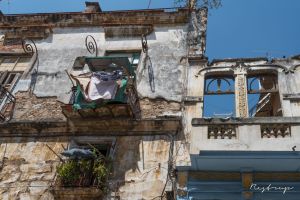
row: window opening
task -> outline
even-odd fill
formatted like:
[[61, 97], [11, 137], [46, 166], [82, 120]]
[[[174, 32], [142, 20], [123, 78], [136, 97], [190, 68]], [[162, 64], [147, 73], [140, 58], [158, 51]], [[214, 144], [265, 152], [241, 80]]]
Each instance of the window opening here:
[[78, 148], [92, 151], [97, 156], [101, 156], [101, 155], [105, 157], [108, 157], [109, 155], [110, 145], [106, 144], [89, 144], [83, 143], [79, 143], [77, 144]]
[[206, 76], [205, 80], [204, 101], [204, 112], [203, 116], [206, 117], [228, 117], [235, 116], [235, 106], [234, 77], [232, 76], [227, 76], [223, 75], [217, 76], [218, 75], [215, 75], [211, 76]]
[[279, 93], [277, 79], [277, 75], [271, 74], [258, 74], [254, 75], [247, 76], [247, 87], [248, 99], [249, 117], [261, 117], [278, 116], [282, 116], [282, 112]]
[[29, 65], [31, 58], [30, 56], [26, 55], [13, 55], [9, 56], [6, 55], [2, 57], [0, 57], [0, 121], [8, 121], [12, 116], [15, 102], [15, 98], [12, 93], [17, 83], [24, 71], [28, 70]]

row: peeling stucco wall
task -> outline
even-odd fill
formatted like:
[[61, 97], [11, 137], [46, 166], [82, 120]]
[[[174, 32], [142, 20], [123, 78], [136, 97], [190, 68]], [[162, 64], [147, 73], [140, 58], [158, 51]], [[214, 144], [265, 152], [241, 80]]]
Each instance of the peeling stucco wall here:
[[[86, 51], [85, 42], [85, 37], [90, 34], [95, 38], [98, 45], [99, 56], [104, 56], [106, 51], [116, 51], [137, 50], [141, 51], [141, 58], [136, 72], [137, 78], [137, 88], [140, 98], [156, 99], [157, 98], [165, 100], [164, 104], [169, 104], [173, 107], [176, 102], [180, 103], [182, 99], [183, 89], [184, 69], [185, 63], [181, 63], [181, 58], [186, 56], [186, 36], [187, 26], [167, 26], [163, 27], [155, 27], [153, 32], [147, 36], [149, 49], [148, 54], [152, 64], [154, 78], [155, 90], [151, 91], [149, 80], [148, 67], [149, 63], [145, 59], [145, 53], [142, 53], [140, 37], [128, 38], [105, 38], [104, 29], [99, 27], [81, 28], [54, 28], [51, 36], [45, 39], [36, 41], [36, 45], [38, 50], [38, 60], [32, 68], [30, 75], [20, 80], [15, 88], [14, 93], [33, 91], [32, 94], [39, 98], [57, 97], [57, 100], [63, 103], [68, 103], [71, 95], [71, 91], [72, 83], [64, 70], [71, 70], [76, 57], [81, 56], [93, 56]], [[159, 111], [161, 101], [159, 101], [156, 107], [159, 115], [166, 114], [168, 108], [163, 108]], [[177, 104], [174, 112], [170, 115], [180, 115]], [[145, 116], [152, 118], [157, 115], [148, 115], [146, 109]]]
[[[0, 153], [1, 166], [0, 175], [0, 191], [1, 199], [5, 200], [16, 199], [43, 199], [47, 200], [54, 199], [51, 188], [51, 186], [55, 186], [56, 170], [61, 161], [47, 146], [47, 145], [55, 152], [59, 155], [72, 139], [64, 138], [50, 138], [46, 139], [36, 138], [1, 138]], [[135, 137], [125, 136], [116, 138], [116, 145], [113, 157], [113, 171], [108, 183], [110, 190], [105, 199], [119, 196], [121, 200], [140, 199], [151, 199], [157, 196], [160, 196], [165, 184], [166, 184], [168, 168], [169, 154], [171, 141], [171, 137], [167, 136], [139, 136]], [[95, 137], [92, 140], [107, 140], [107, 138]], [[72, 138], [76, 140], [83, 140], [88, 138], [83, 138]], [[169, 190], [169, 185], [166, 189]]]
[[49, 200], [53, 199], [49, 189], [56, 175], [56, 167], [59, 163], [58, 157], [51, 152], [46, 145], [47, 143], [55, 152], [60, 152], [63, 144], [66, 148], [66, 143], [61, 142], [57, 139], [52, 138], [50, 141], [44, 140], [36, 140], [36, 138], [8, 138], [6, 139], [2, 138], [1, 141], [0, 151], [1, 159], [0, 184], [0, 195], [2, 200], [21, 199], [45, 199]]
[[160, 196], [166, 183], [167, 177], [170, 145], [171, 143], [171, 138], [167, 136], [147, 136], [142, 137], [121, 137], [117, 138], [116, 153], [114, 159], [114, 172], [110, 181], [111, 188], [113, 193], [110, 195], [117, 196], [122, 200], [139, 199], [152, 199], [158, 196]]
[[[107, 50], [112, 51], [117, 50], [121, 51], [128, 50], [137, 50], [141, 51], [141, 58], [136, 72], [137, 76], [137, 81], [136, 81], [138, 93], [141, 99], [148, 99], [142, 102], [144, 110], [144, 118], [154, 118], [158, 116], [166, 116], [170, 115], [181, 116], [179, 104], [181, 102], [183, 91], [184, 67], [185, 63], [181, 63], [181, 58], [186, 56], [186, 34], [187, 26], [171, 26], [169, 27], [155, 27], [153, 32], [147, 36], [149, 49], [148, 55], [151, 60], [154, 74], [155, 91], [151, 91], [149, 83], [148, 64], [145, 59], [145, 53], [142, 52], [140, 38], [105, 38], [104, 29], [92, 27], [88, 28], [55, 28], [52, 35], [45, 39], [36, 41], [36, 45], [38, 50], [38, 60], [32, 68], [30, 75], [20, 80], [15, 87], [14, 93], [17, 97], [16, 118], [27, 117], [25, 113], [29, 114], [35, 110], [39, 110], [41, 118], [46, 117], [64, 118], [60, 114], [59, 103], [54, 100], [56, 97], [59, 102], [68, 103], [71, 95], [71, 90], [72, 84], [64, 70], [71, 70], [76, 57], [81, 56], [91, 56], [86, 49], [85, 44], [85, 37], [90, 34], [95, 38], [98, 45], [99, 56], [103, 56]], [[25, 92], [30, 93], [27, 97], [28, 103], [29, 104], [25, 105], [25, 95], [18, 92]], [[54, 101], [40, 111], [40, 108], [47, 104], [41, 102], [49, 101]], [[152, 99], [156, 99], [161, 99], [156, 102], [147, 103]], [[154, 112], [149, 109], [149, 105], [156, 109]], [[31, 115], [28, 119], [34, 119]]]
[[[34, 67], [32, 72], [37, 71], [36, 83], [34, 87], [34, 94], [38, 97], [53, 96], [57, 96], [60, 101], [66, 101], [70, 93], [71, 82], [64, 70], [71, 70], [76, 57], [81, 56], [91, 56], [86, 49], [85, 44], [85, 37], [90, 34], [95, 38], [98, 45], [99, 56], [103, 56], [105, 51], [120, 50], [118, 51], [131, 50], [141, 50], [141, 43], [140, 38], [111, 38], [105, 39], [104, 28], [92, 28], [55, 28], [52, 35], [46, 39], [37, 41], [36, 44], [38, 51], [39, 62]], [[177, 101], [181, 101], [182, 95], [183, 66], [180, 62], [181, 57], [186, 56], [186, 43], [185, 45], [186, 26], [177, 26], [173, 27], [154, 27], [154, 32], [148, 36], [149, 56], [151, 58], [155, 82], [155, 92], [150, 91], [147, 66], [144, 66], [144, 60], [145, 56], [142, 53], [137, 73], [137, 88], [141, 97], [158, 98], [163, 98], [167, 100]]]
[[142, 113], [142, 118], [148, 118], [167, 117], [177, 117], [181, 116], [181, 104], [177, 102], [173, 101], [167, 101], [163, 99], [155, 99], [143, 98], [145, 99], [141, 99], [140, 102]]
[[[155, 32], [147, 36], [148, 40], [148, 54], [151, 60], [152, 65], [153, 69], [155, 90], [152, 92], [149, 84], [148, 65], [150, 64], [149, 62], [143, 63], [142, 62], [137, 71], [137, 85], [138, 91], [141, 97], [147, 97], [152, 99], [157, 98], [161, 98], [174, 101], [180, 102], [182, 99], [183, 86], [184, 70], [185, 64], [181, 63], [181, 59], [187, 55], [186, 37], [187, 27], [171, 27], [155, 28], [154, 30]], [[145, 55], [143, 55], [143, 59], [145, 59]]]

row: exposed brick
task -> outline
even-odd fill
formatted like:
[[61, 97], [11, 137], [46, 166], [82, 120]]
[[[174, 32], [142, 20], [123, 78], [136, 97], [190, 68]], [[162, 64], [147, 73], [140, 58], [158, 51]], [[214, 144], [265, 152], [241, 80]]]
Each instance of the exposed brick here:
[[65, 118], [61, 110], [61, 105], [62, 104], [57, 101], [56, 102], [56, 97], [38, 98], [33, 93], [32, 95], [28, 92], [18, 92], [16, 95], [16, 104], [13, 119], [24, 120], [31, 120], [52, 119], [63, 119]]

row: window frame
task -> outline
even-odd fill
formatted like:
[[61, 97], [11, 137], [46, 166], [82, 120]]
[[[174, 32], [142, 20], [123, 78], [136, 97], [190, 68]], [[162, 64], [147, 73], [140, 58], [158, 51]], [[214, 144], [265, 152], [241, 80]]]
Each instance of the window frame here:
[[[266, 95], [270, 94], [270, 98], [272, 98], [272, 96], [276, 95], [279, 101], [280, 106], [274, 114], [273, 110], [273, 114], [269, 116], [260, 116], [263, 117], [268, 117], [283, 116], [282, 109], [282, 100], [280, 97], [279, 87], [278, 82], [278, 71], [269, 69], [270, 70], [254, 70], [249, 73], [248, 72], [246, 76], [247, 97], [248, 101], [247, 102], [249, 108], [248, 109], [249, 118], [253, 118], [257, 117], [254, 115], [253, 117], [253, 112], [251, 112], [252, 108], [249, 107], [249, 95], [256, 94], [261, 96], [262, 95]], [[271, 77], [272, 79], [273, 84], [272, 88], [264, 88], [257, 90], [251, 90], [251, 83], [255, 81], [255, 80], [259, 81], [260, 77]], [[249, 83], [249, 79], [252, 79], [250, 78], [255, 78], [250, 82], [250, 86]], [[261, 102], [260, 101], [259, 99], [257, 103]], [[278, 113], [282, 113], [279, 116]], [[262, 99], [265, 97], [261, 98]]]
[[[209, 96], [228, 95], [233, 95], [233, 110], [231, 114], [231, 116], [235, 116], [236, 109], [235, 100], [236, 96], [235, 89], [235, 77], [233, 73], [232, 72], [224, 71], [215, 71], [213, 72], [208, 72], [204, 74], [204, 81], [203, 100], [203, 104], [202, 117], [209, 117], [220, 118], [218, 117], [213, 115], [211, 116], [205, 116], [205, 96]], [[218, 83], [218, 80], [222, 80], [226, 82], [227, 82], [229, 90], [224, 91], [220, 90], [213, 91], [209, 91], [209, 87], [212, 82], [213, 84], [213, 81], [217, 81]], [[230, 82], [226, 79], [230, 79], [232, 81], [231, 85]], [[212, 79], [208, 84], [207, 81], [208, 80], [209, 80]], [[220, 89], [222, 88], [217, 88]], [[225, 117], [225, 112], [224, 115]]]
[[[125, 57], [129, 57], [126, 55], [125, 54], [131, 54], [132, 61], [130, 61], [130, 63], [134, 68], [134, 70], [138, 70], [137, 69], [141, 62], [142, 50], [140, 49], [135, 49], [131, 50], [106, 50], [104, 56], [108, 56], [115, 57], [112, 55], [110, 54], [121, 54], [119, 55], [114, 56], [116, 57], [123, 57], [122, 54], [124, 54], [124, 58]], [[133, 64], [134, 59], [137, 59], [135, 58], [134, 58], [134, 54], [139, 54], [139, 56], [138, 60], [139, 60], [137, 64]]]

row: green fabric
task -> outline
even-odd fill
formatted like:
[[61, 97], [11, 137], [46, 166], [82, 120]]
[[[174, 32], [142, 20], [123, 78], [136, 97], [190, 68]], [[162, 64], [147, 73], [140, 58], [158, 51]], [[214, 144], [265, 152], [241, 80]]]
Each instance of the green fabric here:
[[120, 88], [118, 88], [118, 90], [116, 94], [114, 99], [110, 101], [119, 102], [126, 103], [126, 99], [125, 90], [127, 85], [127, 81], [126, 79], [122, 79]]
[[73, 105], [73, 109], [75, 110], [84, 109], [95, 109], [97, 106], [98, 105], [94, 102], [86, 102], [84, 98], [84, 96], [79, 85], [77, 85], [77, 89], [75, 97], [75, 101]]

